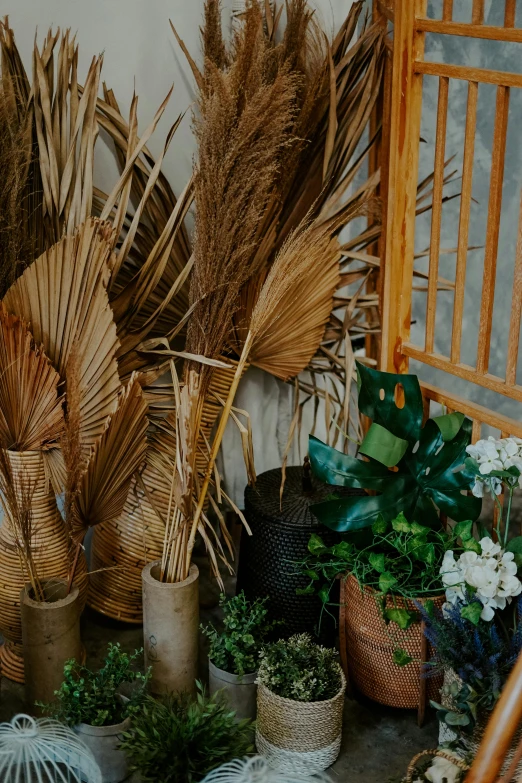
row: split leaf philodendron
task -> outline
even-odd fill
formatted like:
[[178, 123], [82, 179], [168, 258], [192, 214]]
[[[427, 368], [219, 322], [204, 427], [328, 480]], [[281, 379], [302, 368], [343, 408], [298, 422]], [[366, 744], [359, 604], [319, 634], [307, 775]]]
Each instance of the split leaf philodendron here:
[[358, 363], [359, 411], [374, 420], [358, 451], [365, 457], [365, 461], [342, 453], [311, 436], [308, 444], [313, 473], [327, 484], [376, 491], [375, 495], [335, 498], [312, 505], [311, 509], [320, 522], [340, 532], [354, 531], [371, 526], [380, 514], [387, 520], [395, 519], [401, 511], [409, 519], [433, 526], [437, 525], [438, 509], [457, 522], [477, 519], [481, 509], [481, 500], [466, 493], [474, 484], [474, 474], [465, 464], [467, 447], [471, 441], [471, 421], [458, 412], [428, 419], [423, 427], [423, 400], [418, 378], [413, 375], [399, 375], [376, 371]]

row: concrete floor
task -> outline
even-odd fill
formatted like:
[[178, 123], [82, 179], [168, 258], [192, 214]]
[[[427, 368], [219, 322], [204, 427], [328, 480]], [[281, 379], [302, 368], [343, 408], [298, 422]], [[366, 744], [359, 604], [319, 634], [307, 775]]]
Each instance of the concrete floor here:
[[[431, 713], [424, 728], [419, 729], [416, 724], [416, 714], [412, 711], [395, 710], [377, 705], [368, 701], [361, 702], [347, 699], [345, 704], [342, 754], [329, 772], [334, 781], [365, 783], [386, 783], [392, 777], [400, 778], [405, 772], [409, 761], [419, 750], [436, 746], [438, 726]], [[88, 654], [87, 664], [94, 667], [101, 665], [109, 641], [119, 641], [124, 649], [130, 652], [143, 645], [142, 628], [112, 621], [87, 609], [82, 618], [82, 635]], [[1, 683], [0, 700], [0, 721], [10, 720], [13, 715], [22, 711], [31, 712], [24, 700], [24, 688], [4, 678]], [[202, 623], [215, 618], [219, 610], [215, 608], [201, 608]], [[205, 638], [201, 636], [201, 677], [206, 676], [206, 659]], [[213, 603], [207, 592], [204, 601], [207, 605]], [[139, 779], [136, 775], [131, 783], [138, 783]]]

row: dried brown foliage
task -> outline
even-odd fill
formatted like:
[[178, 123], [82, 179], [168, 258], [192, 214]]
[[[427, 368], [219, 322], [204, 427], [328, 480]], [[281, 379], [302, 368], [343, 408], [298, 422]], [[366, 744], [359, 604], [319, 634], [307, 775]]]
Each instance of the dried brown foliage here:
[[25, 197], [29, 174], [29, 167], [32, 151], [30, 126], [24, 113], [20, 117], [15, 97], [9, 93], [0, 81], [0, 299], [31, 259], [31, 242], [29, 234], [28, 205]]
[[205, 60], [204, 89], [200, 92], [194, 130], [198, 145], [198, 157], [195, 180], [196, 228], [194, 246], [194, 264], [191, 281], [190, 302], [194, 309], [187, 328], [187, 352], [215, 359], [220, 355], [231, 328], [231, 322], [241, 287], [256, 271], [255, 255], [265, 211], [275, 188], [283, 151], [290, 142], [294, 117], [297, 80], [291, 73], [281, 70], [271, 80], [267, 79], [266, 68], [270, 48], [264, 36], [261, 11], [257, 3], [251, 3], [240, 31], [235, 38], [231, 66], [222, 70], [210, 60]]

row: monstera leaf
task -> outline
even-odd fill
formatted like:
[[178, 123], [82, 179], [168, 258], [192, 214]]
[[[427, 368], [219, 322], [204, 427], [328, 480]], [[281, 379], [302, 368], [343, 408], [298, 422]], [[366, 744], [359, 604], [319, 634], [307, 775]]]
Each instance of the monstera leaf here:
[[471, 422], [459, 413], [449, 414], [428, 420], [422, 428], [423, 410], [421, 390], [416, 376], [383, 373], [358, 365], [359, 381], [359, 410], [374, 420], [359, 451], [366, 456], [367, 462], [341, 453], [311, 435], [309, 445], [309, 455], [314, 474], [327, 484], [373, 490], [375, 495], [336, 498], [312, 505], [311, 509], [320, 522], [340, 532], [357, 530], [370, 526], [380, 514], [387, 520], [393, 519], [402, 511], [407, 518], [433, 527], [438, 524], [438, 509], [457, 522], [476, 519], [480, 514], [481, 500], [465, 493], [474, 483], [473, 472], [465, 465], [466, 449], [471, 439]]

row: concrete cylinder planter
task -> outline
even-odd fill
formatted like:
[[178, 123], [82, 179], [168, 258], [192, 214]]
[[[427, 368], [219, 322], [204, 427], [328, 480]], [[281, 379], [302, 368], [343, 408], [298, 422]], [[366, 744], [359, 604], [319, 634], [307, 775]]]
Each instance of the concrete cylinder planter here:
[[21, 592], [20, 597], [24, 667], [27, 701], [32, 705], [37, 701], [48, 703], [54, 700], [54, 691], [58, 690], [63, 680], [64, 663], [71, 658], [82, 659], [82, 649], [79, 624], [81, 611], [78, 588], [74, 584], [67, 595], [67, 580], [55, 578], [41, 582], [46, 601], [35, 601], [32, 595], [32, 589], [28, 584]]
[[235, 712], [238, 720], [246, 719], [255, 720], [257, 708], [257, 687], [256, 682], [257, 672], [246, 674], [239, 676], [220, 669], [209, 660], [209, 690], [211, 695], [221, 691], [222, 697], [228, 708]]
[[160, 571], [160, 560], [146, 565], [142, 572], [145, 668], [152, 667], [152, 676], [148, 686], [151, 692], [158, 695], [167, 692], [183, 692], [194, 694], [198, 660], [199, 600], [198, 581], [199, 573], [196, 566], [192, 565], [187, 579], [178, 583], [167, 583], [159, 581]]
[[123, 750], [119, 750], [120, 735], [130, 727], [130, 718], [126, 718], [122, 723], [106, 726], [95, 726], [83, 723], [73, 727], [76, 733], [93, 754], [102, 774], [103, 783], [119, 783], [125, 779], [129, 773], [127, 758]]

